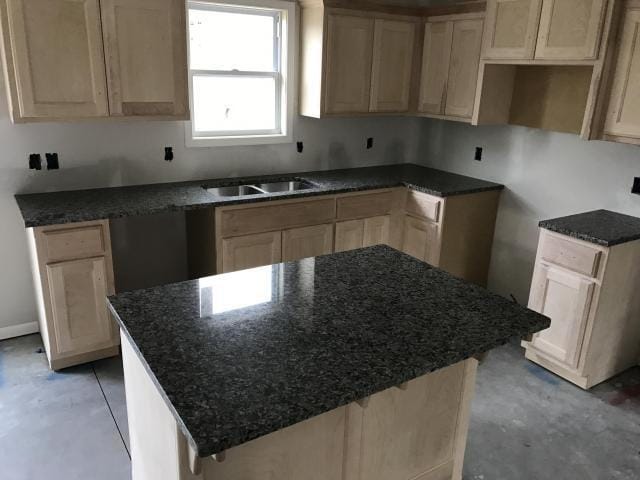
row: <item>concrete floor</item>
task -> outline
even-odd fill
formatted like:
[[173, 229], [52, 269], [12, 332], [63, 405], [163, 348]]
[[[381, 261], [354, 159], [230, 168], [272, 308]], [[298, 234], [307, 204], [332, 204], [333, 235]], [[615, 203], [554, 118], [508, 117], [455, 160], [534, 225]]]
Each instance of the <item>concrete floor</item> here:
[[[640, 368], [634, 368], [587, 393], [525, 360], [519, 346], [508, 345], [492, 352], [479, 369], [465, 464], [465, 480], [640, 480]], [[130, 478], [125, 399], [120, 358], [109, 359], [55, 373], [48, 370], [38, 334], [0, 342], [0, 479], [5, 480], [121, 480]]]

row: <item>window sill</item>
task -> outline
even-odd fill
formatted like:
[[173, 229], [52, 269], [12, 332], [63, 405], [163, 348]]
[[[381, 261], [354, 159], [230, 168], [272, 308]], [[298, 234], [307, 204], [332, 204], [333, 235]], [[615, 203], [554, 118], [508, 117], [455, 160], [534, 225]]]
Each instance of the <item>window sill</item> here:
[[211, 147], [234, 146], [240, 146], [263, 145], [293, 143], [292, 135], [280, 134], [257, 135], [218, 137], [193, 137], [190, 131], [186, 131], [186, 147]]

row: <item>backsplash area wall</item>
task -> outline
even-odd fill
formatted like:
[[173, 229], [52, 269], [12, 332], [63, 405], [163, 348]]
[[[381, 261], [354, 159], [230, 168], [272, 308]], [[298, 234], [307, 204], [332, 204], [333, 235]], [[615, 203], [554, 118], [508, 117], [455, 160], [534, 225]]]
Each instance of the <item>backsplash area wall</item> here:
[[[0, 79], [0, 216], [4, 222], [0, 233], [0, 338], [24, 333], [32, 330], [37, 319], [24, 227], [13, 194], [185, 180], [351, 167], [414, 161], [419, 120], [408, 118], [343, 119], [323, 120], [295, 118], [294, 139], [304, 141], [304, 152], [298, 155], [294, 144], [246, 147], [186, 148], [183, 122], [112, 122], [52, 123], [13, 125], [9, 120], [3, 83]], [[134, 228], [131, 219], [115, 226], [114, 248], [129, 242], [139, 245], [145, 243], [136, 237], [141, 230], [154, 242], [169, 237], [178, 248], [181, 236], [165, 229], [172, 228], [167, 216], [159, 216], [155, 230], [153, 219], [144, 219], [144, 228]], [[27, 169], [29, 153], [57, 152], [60, 156], [61, 171], [31, 171]], [[174, 146], [175, 161], [164, 162], [164, 146]], [[375, 137], [374, 149], [365, 150], [366, 137]], [[175, 273], [157, 271], [159, 278], [168, 278]], [[129, 277], [128, 283], [135, 284], [140, 280]]]
[[[502, 183], [508, 186], [502, 196], [498, 215], [489, 280], [489, 288], [505, 296], [512, 294], [522, 303], [527, 303], [538, 237], [538, 224], [540, 220], [603, 208], [640, 217], [640, 196], [630, 194], [634, 176], [640, 176], [640, 147], [606, 142], [583, 141], [578, 136], [510, 126], [494, 126], [474, 127], [465, 124], [425, 119], [422, 123], [418, 148], [420, 163], [433, 167]], [[483, 158], [481, 162], [474, 160], [475, 147], [483, 147]]]

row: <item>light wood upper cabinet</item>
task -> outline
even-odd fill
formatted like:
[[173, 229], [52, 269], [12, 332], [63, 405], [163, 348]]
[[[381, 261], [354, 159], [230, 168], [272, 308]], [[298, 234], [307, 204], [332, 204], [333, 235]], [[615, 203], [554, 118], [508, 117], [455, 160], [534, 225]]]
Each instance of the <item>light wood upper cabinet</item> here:
[[635, 139], [633, 143], [637, 143], [640, 138], [640, 34], [640, 1], [628, 2], [624, 15], [620, 37], [618, 55], [614, 73], [612, 87], [604, 130], [605, 135]]
[[416, 26], [414, 22], [397, 21], [377, 19], [375, 22], [370, 109], [371, 112], [401, 112], [408, 111], [411, 86]]
[[475, 99], [483, 28], [483, 22], [480, 18], [471, 20], [463, 20], [454, 22], [450, 66], [447, 87], [445, 113], [448, 116], [471, 118], [473, 111]]
[[606, 0], [544, 0], [542, 10], [535, 55], [535, 59], [570, 59], [574, 60], [585, 59], [595, 59], [598, 54], [600, 39]]
[[188, 109], [185, 5], [183, 0], [101, 0], [105, 55], [107, 60], [107, 74], [111, 115], [138, 116], [176, 116], [187, 115]]
[[594, 287], [594, 282], [577, 275], [543, 264], [537, 266], [532, 285], [529, 307], [542, 314], [552, 318], [551, 327], [535, 335], [532, 342], [535, 347], [573, 368], [577, 366], [584, 336], [586, 323]]
[[106, 296], [115, 293], [109, 286], [107, 275], [107, 266], [104, 256], [52, 264], [46, 267], [47, 275], [50, 288], [50, 297], [54, 330], [58, 354], [65, 355], [71, 353], [79, 354], [114, 345], [115, 329], [107, 309]]
[[488, 0], [486, 16], [483, 52], [483, 59], [532, 59], [534, 56], [539, 22], [542, 4], [542, 0]]
[[0, 15], [2, 19], [2, 33], [6, 67], [6, 76], [10, 107], [14, 120], [79, 117], [99, 117], [108, 115], [107, 97], [99, 6], [98, 0], [7, 0], [0, 3]]
[[474, 107], [483, 28], [482, 14], [465, 14], [452, 17], [448, 15], [447, 20], [440, 20], [436, 17], [426, 23], [424, 43], [419, 105], [418, 111], [427, 115], [470, 121]]
[[222, 273], [226, 273], [235, 271], [280, 263], [282, 258], [282, 233], [279, 231], [230, 238], [222, 240]]
[[61, 120], [115, 116], [136, 116], [188, 118], [188, 106], [185, 7], [182, 0], [43, 0], [1, 0], [0, 6], [5, 72], [10, 109], [14, 121]]
[[449, 74], [449, 68], [453, 35], [453, 22], [446, 21], [426, 22], [425, 29], [419, 103], [418, 112], [439, 115], [443, 114], [446, 100], [446, 91]]
[[360, 113], [369, 111], [374, 30], [374, 19], [364, 17], [330, 14], [327, 23], [326, 84], [326, 113]]
[[333, 224], [327, 224], [325, 225], [318, 225], [293, 229], [284, 231], [282, 235], [282, 261], [287, 262], [322, 255], [330, 254], [333, 250]]

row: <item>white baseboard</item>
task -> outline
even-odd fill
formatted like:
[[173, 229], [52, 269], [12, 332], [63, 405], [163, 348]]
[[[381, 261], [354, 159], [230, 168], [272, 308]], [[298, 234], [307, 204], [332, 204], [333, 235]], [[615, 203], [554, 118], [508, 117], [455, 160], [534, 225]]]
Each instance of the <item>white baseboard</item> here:
[[38, 332], [39, 330], [38, 322], [31, 322], [23, 324], [3, 327], [0, 327], [0, 340], [8, 339]]

